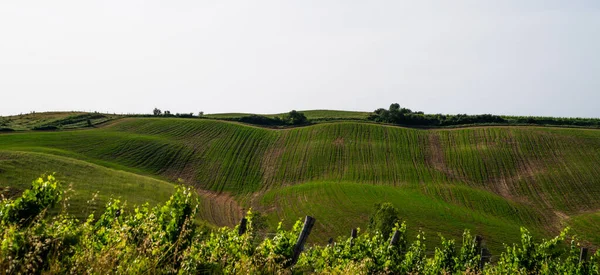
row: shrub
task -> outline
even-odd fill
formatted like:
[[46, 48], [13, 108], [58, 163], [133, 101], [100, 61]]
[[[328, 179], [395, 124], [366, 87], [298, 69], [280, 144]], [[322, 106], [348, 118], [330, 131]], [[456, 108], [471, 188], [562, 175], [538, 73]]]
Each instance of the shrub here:
[[399, 211], [390, 203], [376, 203], [375, 206], [375, 213], [370, 217], [369, 222], [369, 230], [374, 231], [380, 232], [384, 238], [388, 238], [390, 235], [395, 224], [400, 223]]

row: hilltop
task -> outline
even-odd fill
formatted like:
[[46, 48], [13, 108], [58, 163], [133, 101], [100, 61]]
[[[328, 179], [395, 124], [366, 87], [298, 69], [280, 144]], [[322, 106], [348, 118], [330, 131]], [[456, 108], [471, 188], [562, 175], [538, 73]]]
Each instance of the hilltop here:
[[[569, 224], [589, 242], [599, 246], [600, 241], [595, 233], [600, 229], [600, 169], [600, 130], [521, 126], [488, 126], [456, 129], [418, 129], [378, 124], [362, 120], [320, 123], [297, 128], [270, 129], [214, 119], [121, 117], [106, 123], [75, 131], [29, 131], [0, 134], [0, 183], [18, 193], [32, 179], [47, 171], [56, 171], [59, 178], [73, 184], [73, 189], [80, 192], [72, 201], [83, 205], [96, 190], [100, 192], [99, 204], [112, 194], [132, 203], [144, 201], [157, 202], [164, 199], [178, 182], [194, 186], [203, 198], [201, 217], [217, 225], [233, 225], [250, 206], [264, 213], [272, 227], [282, 218], [287, 226], [301, 216], [312, 215], [317, 218], [314, 242], [324, 242], [329, 236], [344, 235], [352, 227], [365, 227], [374, 202], [393, 202], [412, 229], [422, 229], [433, 239], [438, 232], [458, 239], [465, 227], [485, 236], [491, 246], [497, 248], [504, 242], [515, 242], [519, 226], [526, 226], [539, 236], [550, 236]], [[367, 113], [338, 112], [334, 117], [358, 117]], [[315, 111], [314, 116], [307, 112], [307, 116], [316, 119], [329, 111]]]

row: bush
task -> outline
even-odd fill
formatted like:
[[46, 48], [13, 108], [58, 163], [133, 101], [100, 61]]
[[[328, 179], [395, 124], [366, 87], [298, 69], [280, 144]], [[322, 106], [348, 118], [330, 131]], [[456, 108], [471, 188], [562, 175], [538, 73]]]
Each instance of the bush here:
[[58, 130], [59, 128], [58, 126], [52, 125], [39, 125], [41, 126], [36, 126], [31, 129], [35, 130], [44, 131]]
[[44, 210], [55, 205], [61, 198], [60, 183], [55, 179], [54, 175], [45, 175], [32, 182], [31, 188], [24, 191], [21, 196], [10, 203], [7, 203], [0, 205], [1, 224], [13, 224], [25, 226], [27, 225]]
[[369, 222], [369, 230], [376, 232], [380, 232], [386, 240], [390, 235], [394, 226], [400, 222], [399, 211], [390, 203], [382, 203], [384, 204], [376, 203], [375, 206], [375, 213], [370, 217]]

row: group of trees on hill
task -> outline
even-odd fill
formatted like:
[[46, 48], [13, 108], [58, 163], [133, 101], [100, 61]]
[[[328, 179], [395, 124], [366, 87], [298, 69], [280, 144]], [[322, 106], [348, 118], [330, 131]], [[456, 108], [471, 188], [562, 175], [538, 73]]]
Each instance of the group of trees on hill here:
[[398, 103], [392, 103], [388, 109], [380, 108], [374, 111], [368, 118], [368, 120], [379, 122], [395, 124], [417, 126], [429, 126], [427, 127], [479, 124], [525, 124], [544, 125], [600, 127], [600, 119], [572, 118], [538, 117], [528, 117], [522, 116], [518, 117], [512, 116], [501, 116], [488, 114], [474, 115], [461, 114], [455, 115], [431, 114], [425, 114], [420, 111], [413, 111], [410, 109], [401, 107]]
[[[194, 117], [194, 113], [193, 112], [187, 113], [177, 113], [173, 114], [168, 110], [163, 111], [157, 108], [154, 108], [153, 112], [153, 116], [173, 117], [190, 118]], [[198, 113], [198, 116], [202, 116], [205, 114], [202, 111]]]
[[302, 113], [295, 110], [293, 110], [280, 117], [277, 116], [273, 117], [269, 117], [261, 115], [254, 115], [244, 116], [236, 118], [227, 118], [226, 120], [236, 121], [250, 124], [268, 126], [293, 126], [304, 125], [310, 123], [306, 116]]
[[[226, 118], [220, 118], [224, 120], [234, 121], [251, 124], [257, 125], [268, 126], [291, 126], [304, 125], [310, 123], [304, 113], [293, 110], [280, 117], [276, 116], [272, 117], [262, 115], [258, 115], [254, 114], [245, 116]], [[193, 113], [179, 113], [173, 114], [168, 110], [163, 111], [157, 108], [154, 108], [152, 116], [169, 117], [173, 117], [190, 118], [195, 117]], [[204, 112], [199, 112], [197, 117], [204, 117]]]
[[444, 126], [468, 124], [493, 123], [507, 123], [507, 120], [499, 116], [487, 114], [481, 115], [474, 115], [458, 114], [460, 115], [425, 114], [420, 111], [415, 112], [410, 109], [401, 107], [397, 102], [390, 105], [388, 110], [381, 108], [377, 109], [367, 119], [378, 122], [407, 125], [424, 126]]

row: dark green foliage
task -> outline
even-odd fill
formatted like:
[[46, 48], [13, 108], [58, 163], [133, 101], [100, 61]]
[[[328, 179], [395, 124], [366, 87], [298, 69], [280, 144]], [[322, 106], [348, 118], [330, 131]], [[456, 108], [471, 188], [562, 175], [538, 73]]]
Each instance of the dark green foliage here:
[[398, 103], [390, 104], [389, 110], [381, 108], [376, 110], [367, 118], [370, 120], [387, 123], [417, 126], [445, 126], [471, 124], [487, 124], [492, 123], [497, 124], [508, 123], [503, 117], [488, 114], [478, 115], [468, 115], [464, 114], [454, 115], [447, 115], [435, 114], [437, 115], [425, 114], [422, 112], [414, 112], [410, 109], [400, 107]]
[[0, 127], [0, 132], [13, 132], [14, 130], [14, 129], [6, 127]]
[[412, 126], [439, 127], [438, 126], [473, 125], [474, 124], [500, 124], [523, 125], [521, 124], [534, 125], [570, 126], [587, 127], [600, 127], [600, 119], [582, 118], [567, 118], [545, 117], [535, 117], [501, 116], [488, 114], [474, 115], [459, 114], [457, 115], [425, 114], [422, 112], [415, 112], [406, 108], [401, 108], [398, 102], [390, 105], [388, 110], [380, 108], [375, 111], [366, 119], [379, 122]]
[[186, 118], [192, 118], [194, 117], [193, 113], [177, 113], [176, 112], [175, 117]]
[[158, 116], [162, 115], [162, 111], [160, 109], [156, 108], [154, 108], [153, 113], [154, 116]]
[[271, 126], [281, 126], [286, 125], [286, 122], [277, 117], [275, 118], [270, 118], [265, 116], [257, 115], [251, 115], [247, 116], [241, 117], [238, 119], [231, 119], [233, 120], [244, 123], [256, 125]]
[[52, 125], [39, 125], [41, 126], [36, 126], [32, 128], [32, 130], [41, 131], [45, 131], [58, 130], [59, 128], [58, 126]]
[[237, 117], [220, 118], [224, 120], [235, 121], [249, 124], [265, 126], [286, 126], [288, 125], [293, 126], [304, 125], [310, 123], [306, 117], [303, 113], [293, 110], [286, 114], [281, 118], [277, 116], [273, 117], [270, 117], [262, 115], [258, 115], [254, 114]]
[[292, 125], [302, 125], [307, 123], [308, 121], [306, 117], [303, 113], [299, 112], [295, 111], [297, 110], [293, 110], [284, 116], [283, 120]]
[[369, 230], [376, 232], [380, 232], [386, 240], [391, 235], [393, 227], [400, 222], [399, 211], [395, 208], [393, 204], [387, 202], [385, 203], [379, 203], [375, 204], [375, 213], [370, 217], [369, 222]]

